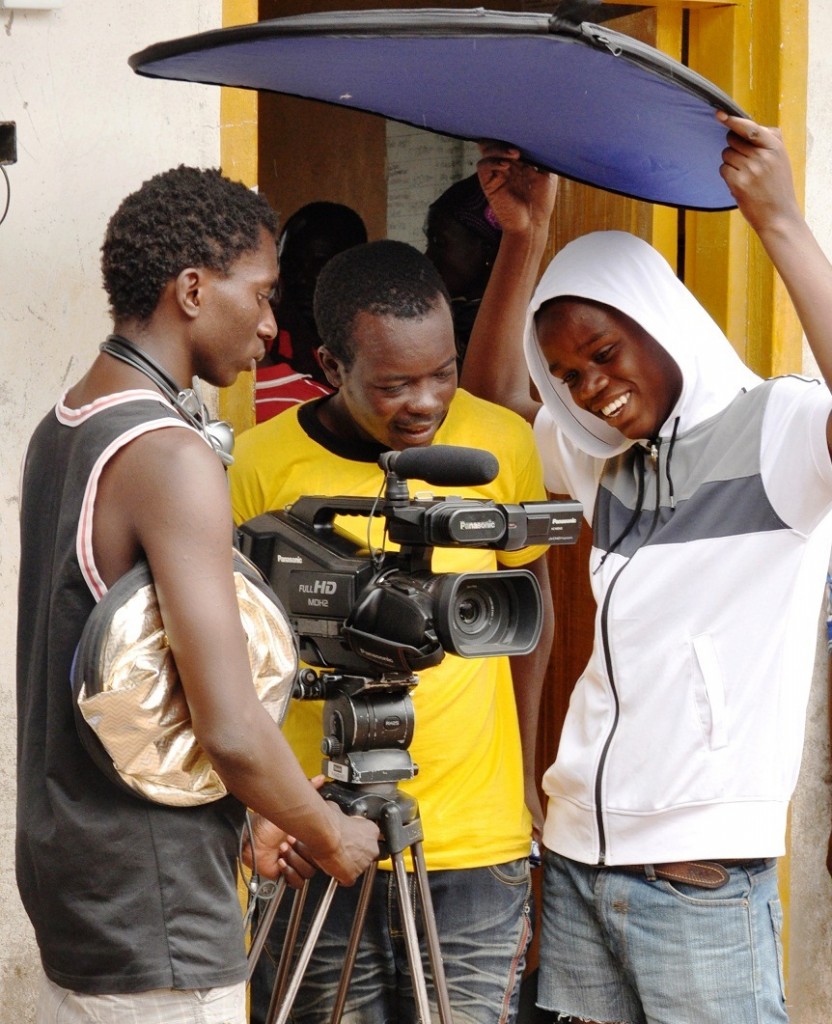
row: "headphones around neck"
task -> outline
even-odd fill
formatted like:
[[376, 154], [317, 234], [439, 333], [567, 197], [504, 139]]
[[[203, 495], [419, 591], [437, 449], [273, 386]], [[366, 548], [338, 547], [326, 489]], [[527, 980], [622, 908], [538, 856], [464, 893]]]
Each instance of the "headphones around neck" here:
[[153, 358], [127, 338], [112, 333], [99, 347], [100, 351], [126, 363], [149, 378], [169, 400], [180, 415], [206, 438], [225, 466], [230, 465], [233, 461], [234, 432], [232, 426], [226, 421], [209, 419], [204, 405], [194, 388], [180, 390], [171, 376]]

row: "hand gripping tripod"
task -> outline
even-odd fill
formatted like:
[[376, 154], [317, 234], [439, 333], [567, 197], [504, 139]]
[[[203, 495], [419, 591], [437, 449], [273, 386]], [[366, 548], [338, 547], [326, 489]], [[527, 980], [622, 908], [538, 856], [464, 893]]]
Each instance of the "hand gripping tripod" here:
[[[415, 675], [385, 675], [380, 678], [303, 670], [299, 686], [301, 700], [326, 697], [324, 712], [323, 768], [330, 781], [323, 787], [322, 796], [336, 802], [346, 814], [361, 815], [377, 823], [383, 836], [380, 859], [391, 856], [405, 945], [418, 1017], [421, 1024], [430, 1024], [430, 1006], [413, 905], [408, 897], [408, 882], [404, 853], [410, 851], [440, 1023], [452, 1024], [449, 998], [422, 847], [423, 831], [416, 800], [398, 790], [398, 781], [415, 777], [418, 771], [407, 749], [413, 734], [414, 718], [410, 691], [418, 681]], [[332, 878], [312, 918], [304, 943], [293, 962], [308, 883], [295, 895], [265, 1024], [286, 1024], [338, 886]], [[330, 1022], [338, 1024], [342, 1016], [377, 871], [375, 861], [364, 873]], [[281, 880], [260, 918], [249, 951], [248, 977], [250, 981], [286, 887]]]

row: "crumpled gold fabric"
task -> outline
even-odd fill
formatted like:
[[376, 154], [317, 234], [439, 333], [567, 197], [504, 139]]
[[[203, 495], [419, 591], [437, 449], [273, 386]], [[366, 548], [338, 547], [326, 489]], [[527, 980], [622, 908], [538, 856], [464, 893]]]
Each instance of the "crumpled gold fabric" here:
[[[86, 677], [78, 693], [78, 708], [107, 751], [119, 776], [128, 786], [149, 800], [175, 806], [193, 806], [220, 799], [228, 791], [193, 735], [189, 711], [160, 615], [153, 583], [140, 588], [116, 610], [100, 650], [94, 687]], [[255, 687], [263, 706], [279, 725], [285, 717], [298, 665], [291, 628], [277, 606], [245, 575], [235, 571], [236, 589]]]

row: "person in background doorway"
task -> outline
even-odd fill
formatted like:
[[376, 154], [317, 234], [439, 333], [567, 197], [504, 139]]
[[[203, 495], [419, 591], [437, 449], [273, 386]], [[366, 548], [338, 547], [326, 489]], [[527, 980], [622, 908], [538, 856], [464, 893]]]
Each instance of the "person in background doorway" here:
[[322, 268], [333, 256], [353, 246], [367, 241], [367, 231], [361, 216], [349, 206], [333, 202], [316, 201], [302, 207], [289, 217], [280, 235], [278, 246], [279, 275], [273, 303], [278, 332], [255, 371], [255, 402], [256, 422], [263, 422], [294, 404], [331, 393], [331, 389], [316, 353], [321, 344], [313, 314], [313, 297], [316, 282]]
[[426, 245], [425, 253], [436, 267], [450, 294], [458, 359], [461, 366], [469, 339], [500, 243], [501, 229], [481, 187], [476, 173], [448, 187], [429, 207], [425, 225]]

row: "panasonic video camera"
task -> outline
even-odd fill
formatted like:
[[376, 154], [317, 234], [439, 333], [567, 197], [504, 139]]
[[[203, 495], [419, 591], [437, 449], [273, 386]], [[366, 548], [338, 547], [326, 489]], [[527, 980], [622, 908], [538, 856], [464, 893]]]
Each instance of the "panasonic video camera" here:
[[[282, 602], [298, 638], [301, 658], [308, 664], [366, 676], [405, 676], [439, 663], [447, 651], [468, 658], [529, 653], [538, 642], [542, 621], [541, 596], [535, 575], [526, 570], [435, 574], [430, 565], [433, 547], [464, 547], [515, 550], [528, 546], [575, 543], [579, 533], [582, 509], [575, 501], [535, 501], [514, 505], [454, 497], [410, 497], [406, 481], [409, 477], [444, 487], [484, 484], [495, 478], [499, 467], [493, 455], [482, 450], [436, 445], [384, 453], [378, 463], [386, 474], [384, 493], [377, 498], [303, 496], [284, 510], [265, 513], [245, 522], [238, 531], [241, 550], [261, 569]], [[384, 516], [387, 537], [399, 545], [399, 551], [371, 552], [337, 529], [336, 516]]]

